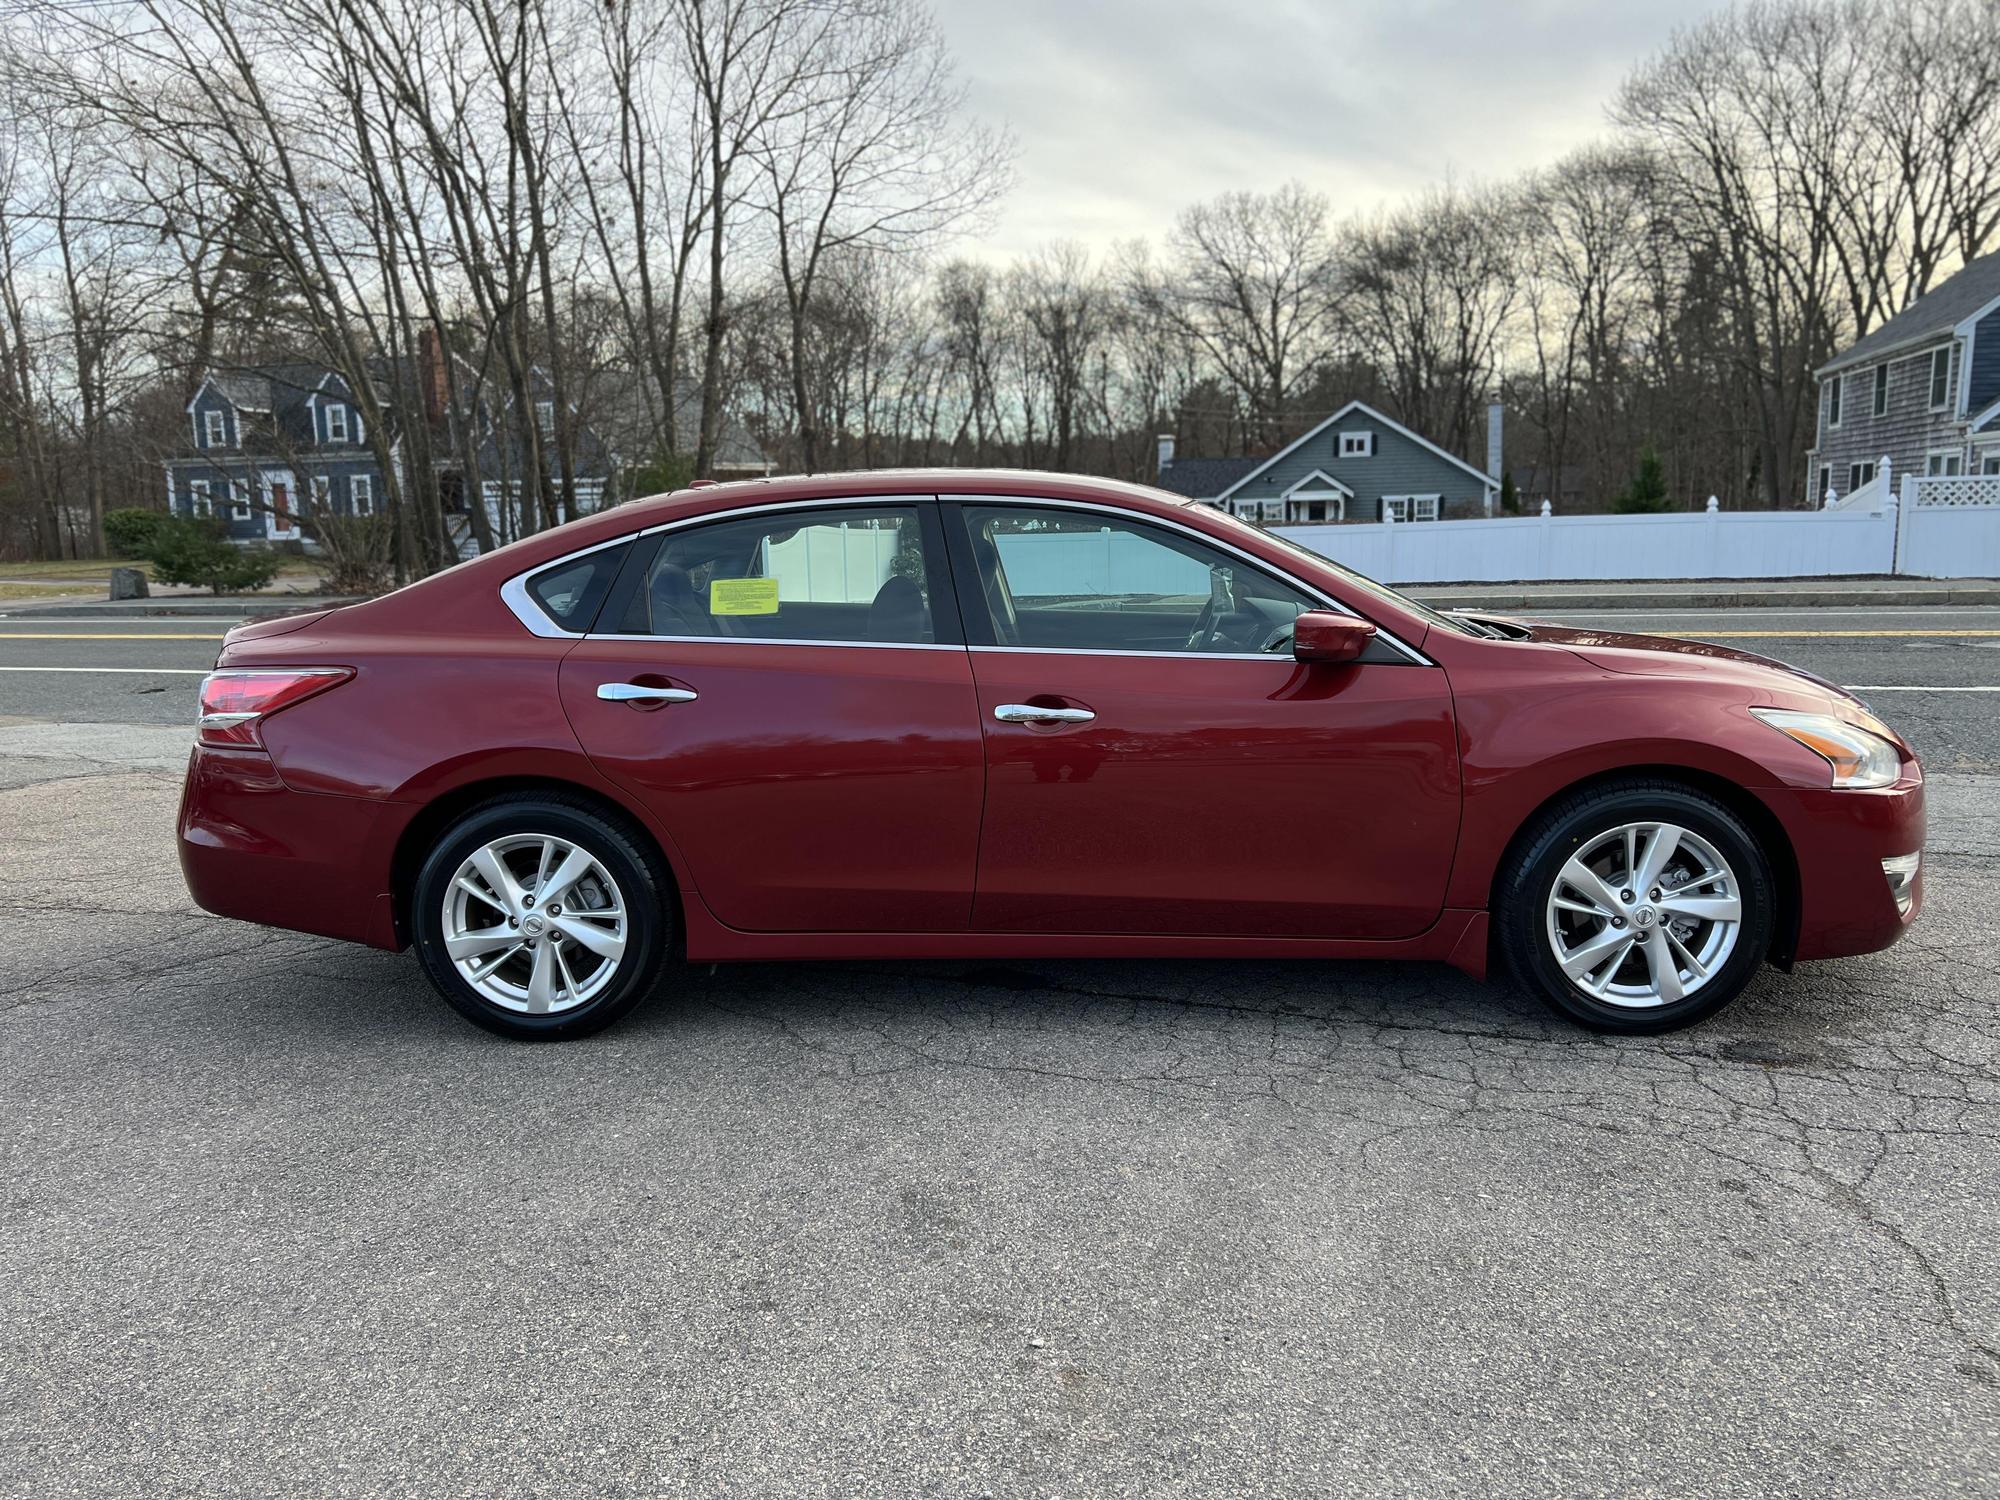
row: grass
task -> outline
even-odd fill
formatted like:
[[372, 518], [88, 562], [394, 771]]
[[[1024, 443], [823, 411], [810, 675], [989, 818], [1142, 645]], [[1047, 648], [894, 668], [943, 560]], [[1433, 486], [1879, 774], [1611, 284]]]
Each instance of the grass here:
[[64, 597], [102, 597], [107, 591], [104, 585], [90, 582], [76, 583], [43, 583], [11, 582], [0, 578], [0, 600], [13, 600]]

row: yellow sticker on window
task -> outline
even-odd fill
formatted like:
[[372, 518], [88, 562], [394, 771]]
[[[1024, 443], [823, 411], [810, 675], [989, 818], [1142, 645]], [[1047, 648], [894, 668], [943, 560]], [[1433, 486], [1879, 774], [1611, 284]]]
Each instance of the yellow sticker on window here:
[[709, 612], [713, 615], [768, 615], [779, 613], [779, 580], [774, 578], [712, 579], [709, 591]]

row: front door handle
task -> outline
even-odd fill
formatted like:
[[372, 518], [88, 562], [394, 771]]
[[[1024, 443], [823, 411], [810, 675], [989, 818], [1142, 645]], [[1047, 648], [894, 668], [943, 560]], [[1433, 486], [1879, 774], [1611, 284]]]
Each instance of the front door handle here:
[[1005, 723], [1086, 723], [1095, 720], [1094, 712], [1085, 708], [1054, 708], [1029, 704], [1002, 704], [995, 707], [993, 715], [997, 721]]
[[659, 687], [633, 683], [606, 683], [597, 686], [596, 695], [601, 700], [619, 702], [681, 703], [695, 701], [699, 695], [691, 690], [667, 687]]

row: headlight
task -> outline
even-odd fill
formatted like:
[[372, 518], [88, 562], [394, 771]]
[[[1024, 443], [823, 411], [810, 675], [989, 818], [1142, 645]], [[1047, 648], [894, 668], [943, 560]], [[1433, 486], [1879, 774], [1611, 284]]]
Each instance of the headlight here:
[[1901, 753], [1887, 738], [1833, 716], [1754, 707], [1751, 712], [1761, 721], [1822, 757], [1831, 767], [1831, 786], [1837, 789], [1879, 788], [1895, 784], [1901, 773]]

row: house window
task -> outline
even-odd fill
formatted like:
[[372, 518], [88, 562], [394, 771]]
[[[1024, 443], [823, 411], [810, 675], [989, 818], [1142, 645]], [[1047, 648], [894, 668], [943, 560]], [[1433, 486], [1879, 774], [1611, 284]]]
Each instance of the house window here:
[[1392, 517], [1397, 521], [1436, 521], [1440, 516], [1440, 496], [1435, 494], [1412, 496], [1384, 496], [1382, 501], [1385, 517]]
[[1823, 503], [1830, 493], [1832, 485], [1830, 465], [1821, 465], [1818, 470], [1818, 481], [1817, 488], [1812, 498], [1816, 504]]
[[550, 401], [539, 401], [535, 407], [537, 426], [543, 438], [553, 438], [555, 431], [555, 418], [554, 403]]
[[1926, 455], [1925, 477], [1959, 476], [1963, 471], [1961, 454], [1956, 451], [1933, 451]]
[[2000, 455], [1989, 454], [1982, 457], [1980, 463], [1980, 472], [1982, 476], [2000, 475]]
[[203, 446], [210, 449], [227, 446], [226, 416], [221, 410], [209, 410], [203, 414]]
[[350, 481], [351, 510], [357, 515], [373, 514], [374, 509], [373, 483], [371, 475], [362, 474], [353, 476]]
[[328, 442], [344, 443], [349, 440], [348, 408], [339, 404], [329, 404], [325, 410], [326, 432]]
[[1374, 433], [1365, 432], [1342, 432], [1339, 436], [1339, 453], [1342, 458], [1372, 456], [1374, 449]]
[[235, 520], [250, 520], [253, 514], [247, 482], [238, 480], [231, 485], [232, 504], [231, 509], [231, 517]]
[[1933, 351], [1931, 358], [1928, 405], [1931, 410], [1941, 409], [1948, 404], [1949, 394], [1950, 346]]
[[309, 484], [309, 494], [308, 515], [314, 515], [331, 513], [331, 480], [329, 476], [318, 475], [311, 477]]
[[189, 505], [189, 514], [196, 517], [211, 517], [214, 512], [210, 483], [206, 480], [192, 480], [188, 482]]
[[1828, 384], [1828, 408], [1827, 425], [1830, 429], [1839, 427], [1841, 422], [1842, 395], [1845, 376], [1836, 376]]
[[1849, 478], [1849, 493], [1859, 489], [1873, 482], [1875, 475], [1875, 464], [1871, 462], [1857, 462], [1850, 465]]
[[1889, 366], [1885, 363], [1876, 367], [1874, 372], [1873, 389], [1872, 413], [1876, 418], [1886, 415], [1888, 407], [1889, 375]]

